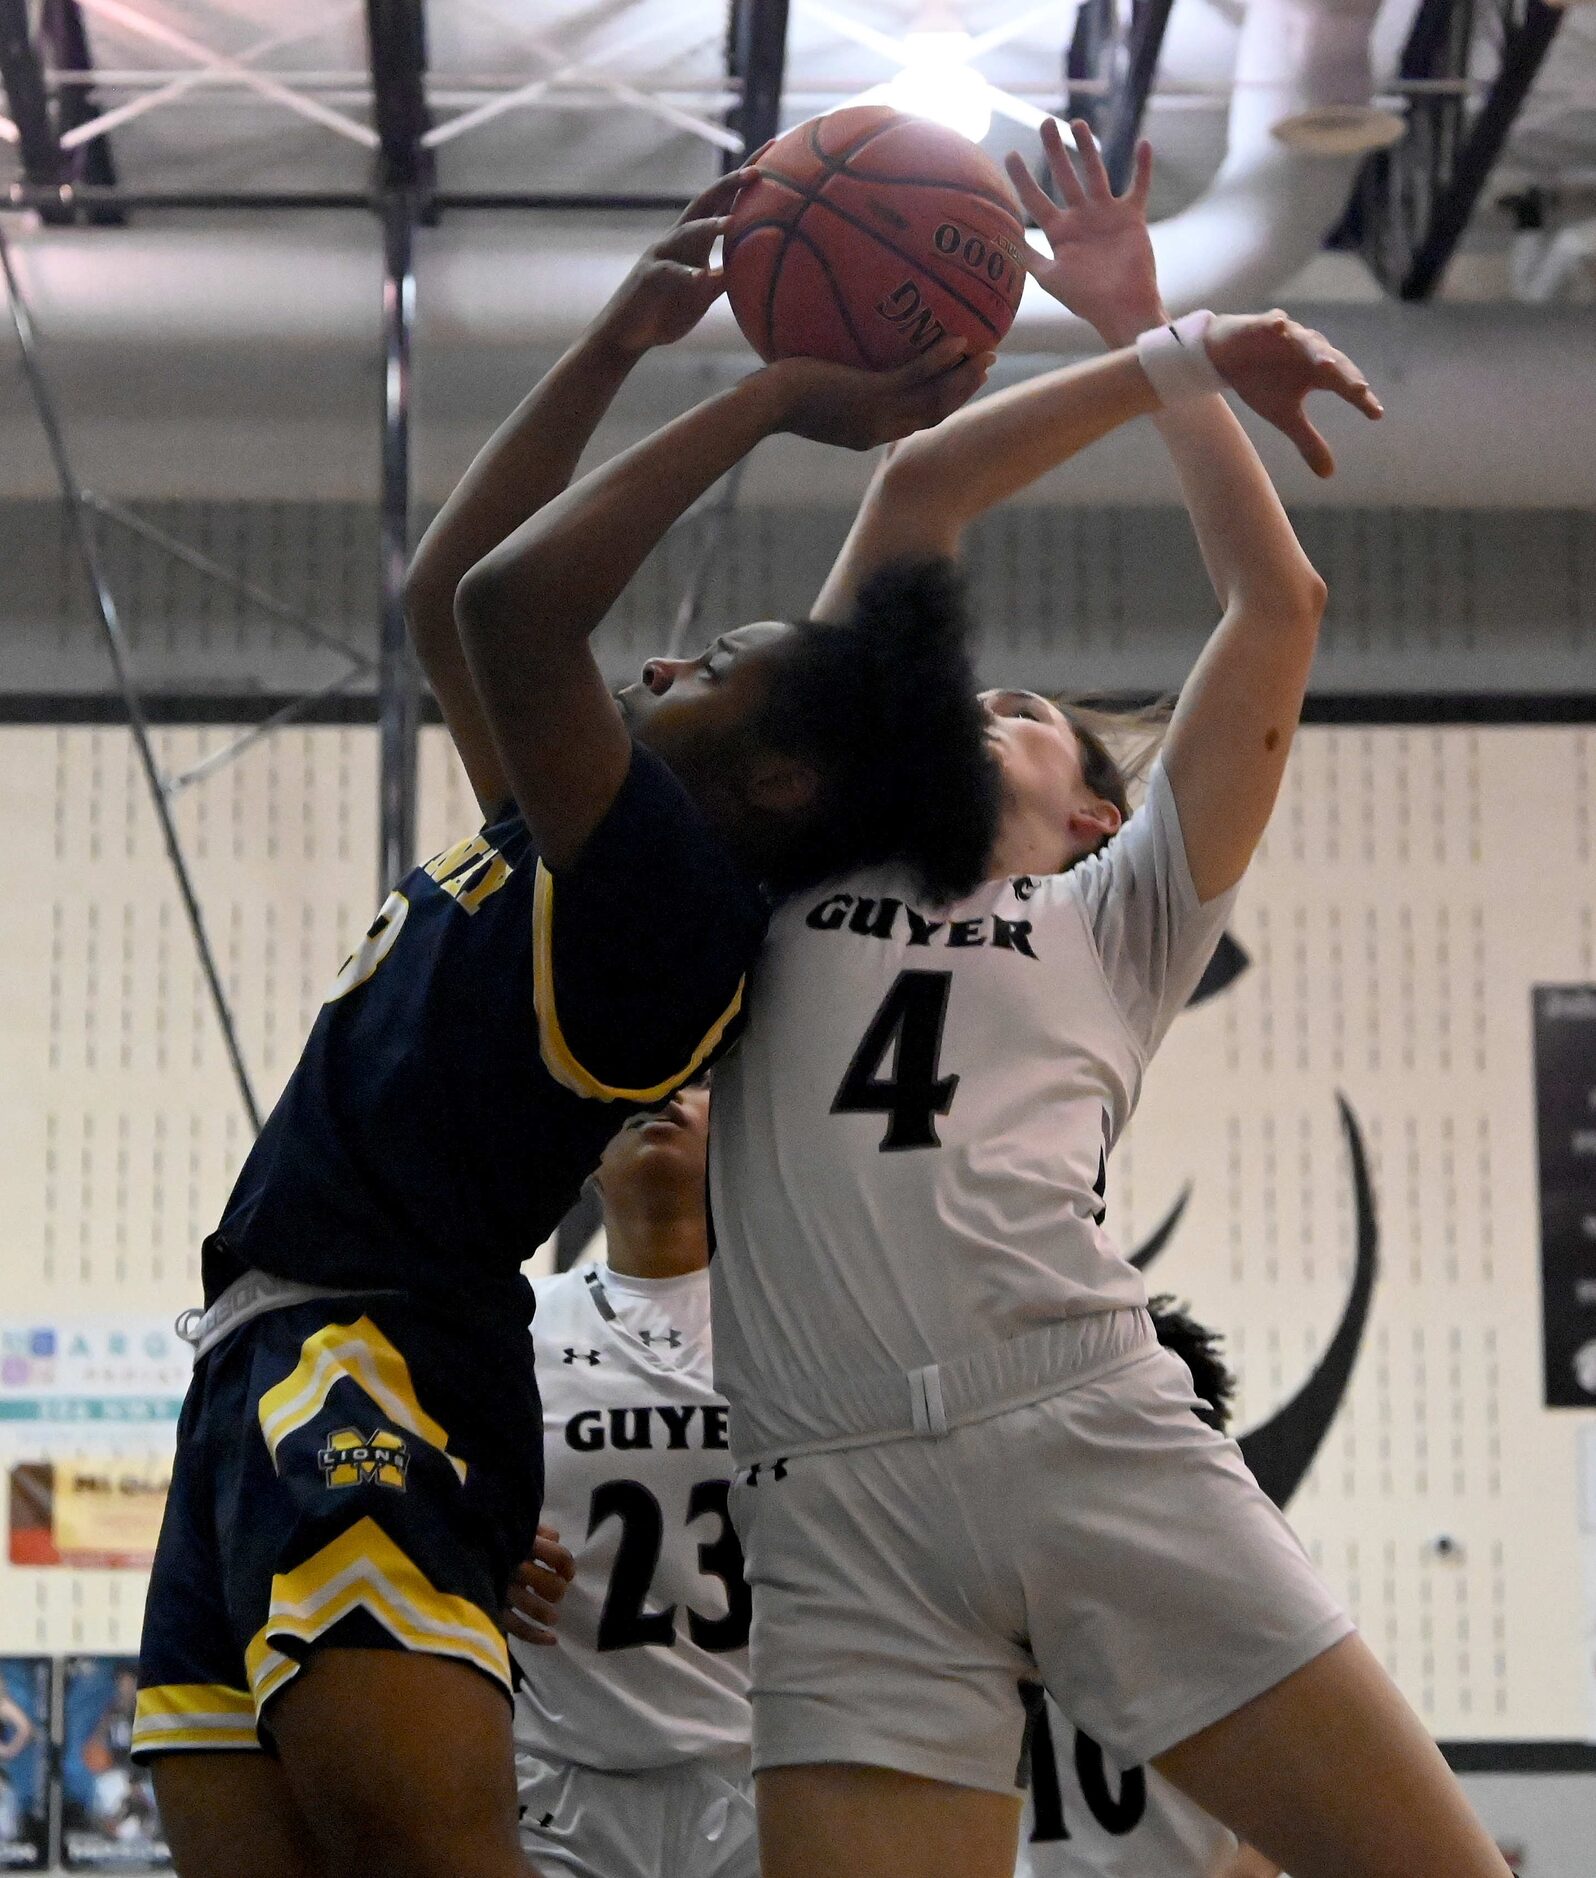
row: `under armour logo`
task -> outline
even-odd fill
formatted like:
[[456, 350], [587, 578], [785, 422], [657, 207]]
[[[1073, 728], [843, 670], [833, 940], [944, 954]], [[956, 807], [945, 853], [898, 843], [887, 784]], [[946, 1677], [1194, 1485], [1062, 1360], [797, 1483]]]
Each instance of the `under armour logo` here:
[[1036, 889], [1036, 882], [1032, 877], [1023, 875], [1015, 878], [1012, 884], [1015, 897], [1023, 902], [1031, 899]]
[[680, 1332], [672, 1326], [666, 1333], [656, 1333], [645, 1328], [638, 1333], [640, 1339], [651, 1349], [656, 1342], [664, 1344], [671, 1349], [680, 1348], [683, 1339]]
[[579, 1361], [585, 1361], [591, 1366], [597, 1365], [601, 1360], [599, 1351], [592, 1349], [584, 1351], [579, 1351], [568, 1345], [564, 1352], [563, 1364], [572, 1365]]
[[[771, 1466], [770, 1475], [772, 1480], [778, 1482], [784, 1480], [787, 1475], [787, 1460], [783, 1457], [776, 1460]], [[755, 1487], [758, 1483], [758, 1479], [763, 1463], [755, 1463], [749, 1469], [746, 1476], [746, 1486]]]

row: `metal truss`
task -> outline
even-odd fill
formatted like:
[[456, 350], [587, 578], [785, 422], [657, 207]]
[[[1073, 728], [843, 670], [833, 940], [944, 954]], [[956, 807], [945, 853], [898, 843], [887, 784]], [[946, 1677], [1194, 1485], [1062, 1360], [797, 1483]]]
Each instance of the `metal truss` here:
[[420, 678], [409, 640], [402, 597], [408, 560], [412, 486], [410, 452], [411, 360], [416, 294], [414, 239], [436, 163], [425, 140], [432, 124], [426, 97], [426, 43], [423, 0], [366, 0], [366, 25], [379, 153], [377, 167], [383, 248], [382, 328], [384, 361], [380, 491], [379, 771], [378, 888], [384, 894], [409, 870], [415, 859]]
[[124, 698], [129, 725], [243, 1106], [253, 1129], [259, 1130], [260, 1116], [228, 1002], [173, 815], [171, 785], [155, 750], [119, 614], [103, 569], [93, 519], [95, 508], [72, 467], [59, 417], [38, 353], [31, 317], [12, 258], [9, 240], [0, 226], [0, 265], [25, 378], [48, 446], [76, 550], [86, 575], [94, 608], [118, 686]]
[[1154, 82], [1173, 0], [1132, 0], [1128, 12], [1114, 0], [1082, 0], [1065, 60], [1066, 107], [1070, 117], [1083, 116], [1096, 134], [1115, 190], [1122, 190], [1129, 181], [1136, 144]]
[[755, 151], [778, 134], [783, 93], [788, 22], [788, 0], [731, 0], [728, 19], [726, 65], [734, 93], [725, 124], [737, 140], [737, 147], [723, 153], [723, 169], [731, 170], [746, 152]]
[[[417, 295], [415, 232], [447, 208], [588, 208], [594, 201], [550, 192], [448, 194], [437, 189], [437, 149], [564, 86], [579, 83], [700, 137], [729, 168], [779, 128], [788, 0], [733, 0], [728, 29], [726, 85], [719, 118], [700, 114], [575, 59], [485, 0], [464, 0], [517, 38], [541, 71], [532, 81], [471, 99], [440, 119], [428, 87], [425, 0], [348, 0], [321, 8], [313, 24], [279, 27], [232, 57], [216, 52], [125, 0], [43, 0], [35, 35], [28, 0], [0, 0], [0, 75], [9, 115], [0, 118], [0, 137], [17, 145], [25, 178], [0, 197], [0, 208], [33, 209], [48, 223], [119, 221], [136, 210], [366, 209], [379, 223], [383, 257], [381, 319], [384, 370], [380, 452], [378, 653], [375, 659], [145, 518], [86, 487], [73, 466], [21, 280], [0, 222], [0, 265], [26, 380], [54, 465], [60, 493], [245, 1114], [258, 1131], [260, 1113], [173, 810], [175, 799], [288, 722], [321, 716], [338, 695], [375, 678], [379, 737], [379, 895], [414, 864], [421, 686], [402, 611], [412, 502], [410, 439], [411, 359]], [[151, 733], [151, 719], [99, 548], [103, 525], [128, 530], [343, 658], [343, 670], [319, 691], [288, 699], [198, 763], [175, 775], [163, 767]], [[199, 93], [223, 87], [246, 90], [370, 152], [370, 184], [358, 192], [143, 191], [119, 188], [109, 138], [122, 125]], [[187, 62], [186, 70], [135, 75], [148, 82], [110, 109], [99, 110], [84, 13], [100, 17]], [[354, 99], [344, 96], [351, 74], [320, 90], [301, 72], [289, 83], [260, 68], [265, 59], [350, 20], [363, 13], [369, 65]], [[704, 533], [672, 632], [679, 639], [698, 617], [712, 548], [737, 497], [734, 477], [690, 518]], [[672, 194], [600, 197], [596, 206], [669, 211], [681, 206]], [[626, 37], [629, 52], [663, 34], [657, 19]]]
[[[1405, 300], [1423, 300], [1434, 292], [1468, 224], [1489, 175], [1562, 22], [1564, 9], [1538, 0], [1422, 0], [1402, 55], [1398, 86], [1408, 94], [1409, 132], [1400, 144], [1370, 156], [1360, 172], [1336, 245], [1358, 249], [1387, 291]], [[1482, 42], [1495, 49], [1496, 69], [1482, 84], [1471, 70]]]

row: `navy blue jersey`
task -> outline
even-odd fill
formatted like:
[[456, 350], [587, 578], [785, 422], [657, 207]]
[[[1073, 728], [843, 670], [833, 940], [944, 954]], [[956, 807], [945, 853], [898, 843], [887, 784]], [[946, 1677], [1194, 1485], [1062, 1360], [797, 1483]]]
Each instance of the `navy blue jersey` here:
[[364, 940], [340, 970], [293, 1074], [240, 1173], [218, 1229], [205, 1243], [205, 1301], [250, 1267], [314, 1285], [396, 1288], [447, 1309], [531, 1319], [531, 1294], [518, 1268], [570, 1207], [609, 1139], [631, 1113], [662, 1101], [731, 1040], [740, 1020], [743, 980], [764, 935], [767, 904], [662, 761], [636, 746], [626, 782], [574, 862], [552, 874], [539, 860], [525, 820], [512, 812], [413, 871], [385, 901]]

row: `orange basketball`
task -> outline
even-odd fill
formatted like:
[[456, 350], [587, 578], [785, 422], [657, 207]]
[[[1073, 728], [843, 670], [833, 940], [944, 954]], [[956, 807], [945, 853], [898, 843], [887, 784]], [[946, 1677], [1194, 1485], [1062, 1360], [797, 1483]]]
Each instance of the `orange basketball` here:
[[842, 109], [800, 125], [773, 143], [757, 160], [758, 179], [738, 195], [723, 245], [729, 298], [742, 332], [766, 361], [800, 354], [879, 369], [903, 365], [947, 334], [961, 335], [975, 352], [995, 347], [1012, 325], [1025, 278], [1019, 255], [1024, 226], [1006, 178], [980, 148], [950, 129], [877, 105]]

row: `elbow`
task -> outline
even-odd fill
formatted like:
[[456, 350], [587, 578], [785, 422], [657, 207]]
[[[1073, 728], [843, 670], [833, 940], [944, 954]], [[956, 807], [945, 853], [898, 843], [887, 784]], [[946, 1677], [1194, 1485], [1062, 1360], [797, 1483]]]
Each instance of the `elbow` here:
[[1329, 601], [1329, 589], [1320, 570], [1304, 564], [1294, 611], [1311, 633], [1317, 633], [1319, 620], [1324, 620], [1324, 609]]
[[932, 466], [930, 453], [916, 434], [893, 445], [877, 473], [871, 496], [897, 509], [922, 508], [934, 502], [937, 492], [937, 479]]
[[963, 493], [933, 450], [916, 435], [896, 445], [879, 470], [866, 502], [879, 519], [887, 523], [894, 538], [903, 537], [906, 552], [954, 555], [972, 514], [961, 498]]
[[1289, 576], [1272, 584], [1267, 606], [1268, 615], [1275, 623], [1275, 629], [1308, 640], [1316, 639], [1327, 603], [1328, 593], [1327, 585], [1317, 571], [1304, 562], [1300, 569], [1293, 570]]

